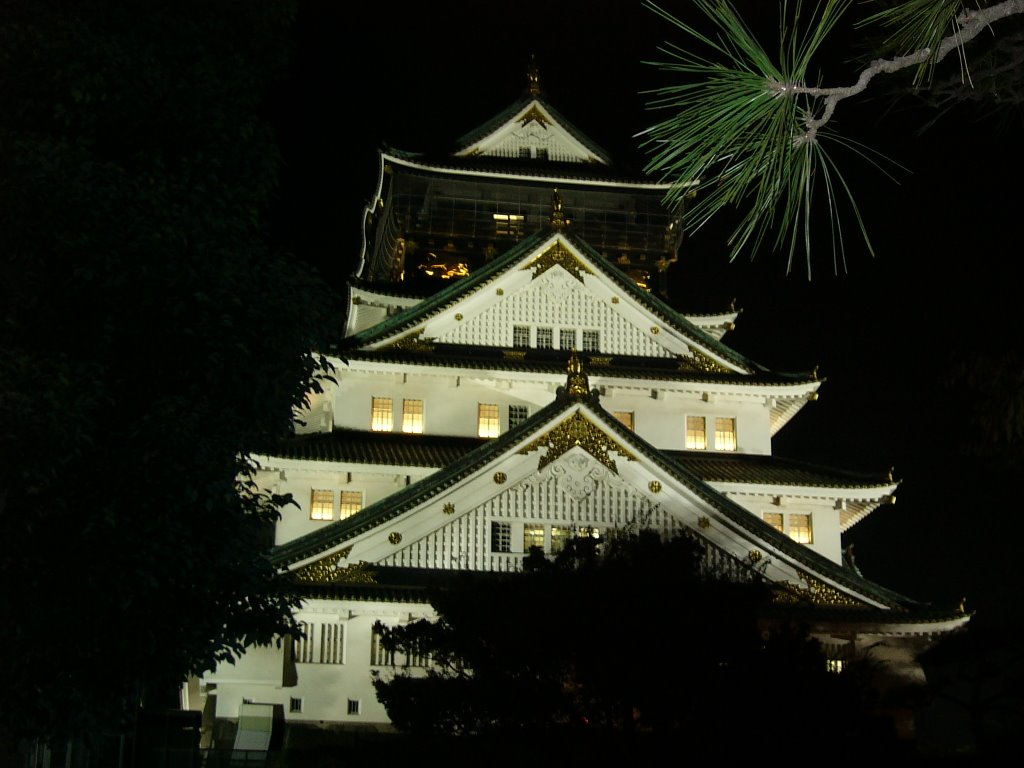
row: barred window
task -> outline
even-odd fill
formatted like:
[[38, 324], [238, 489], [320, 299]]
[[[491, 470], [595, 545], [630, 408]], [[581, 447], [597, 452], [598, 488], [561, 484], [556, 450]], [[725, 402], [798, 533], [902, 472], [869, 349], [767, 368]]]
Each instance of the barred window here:
[[529, 552], [532, 547], [538, 547], [543, 551], [545, 543], [545, 530], [544, 526], [525, 525], [523, 531], [523, 552]]
[[361, 700], [347, 699], [347, 715], [357, 715], [361, 714]]
[[706, 422], [704, 417], [698, 416], [687, 416], [686, 421], [685, 449], [690, 449], [703, 450], [707, 447], [706, 432]]
[[305, 636], [294, 638], [294, 658], [297, 663], [344, 664], [344, 625], [339, 623], [324, 623], [298, 622]]
[[593, 330], [584, 330], [582, 337], [582, 351], [591, 352], [599, 351], [600, 343], [599, 331]]
[[506, 522], [499, 522], [491, 521], [491, 551], [494, 552], [506, 553], [511, 551], [511, 524]]
[[363, 504], [363, 493], [360, 491], [342, 491], [340, 494], [340, 500], [339, 519], [345, 519], [360, 511]]
[[301, 713], [303, 708], [303, 702], [302, 698], [291, 697], [289, 700], [289, 713]]
[[478, 436], [488, 438], [498, 437], [500, 431], [500, 426], [499, 409], [497, 404], [486, 404], [480, 403], [478, 406]]
[[562, 350], [573, 350], [577, 348], [576, 339], [576, 330], [562, 328], [559, 332], [559, 348]]
[[371, 431], [393, 431], [393, 403], [392, 398], [386, 397], [372, 397], [371, 426]]
[[403, 399], [403, 410], [402, 431], [405, 433], [414, 433], [419, 434], [423, 432], [423, 424], [424, 404], [422, 400]]
[[530, 343], [530, 328], [526, 326], [517, 325], [513, 327], [513, 346], [519, 348], [529, 347]]
[[529, 415], [529, 411], [527, 406], [517, 405], [510, 405], [508, 409], [509, 429], [513, 428], [526, 421]]
[[571, 533], [567, 527], [552, 526], [551, 531], [551, 553], [556, 554], [560, 552], [564, 549], [566, 541]]
[[715, 450], [728, 451], [735, 451], [737, 448], [736, 431], [736, 420], [733, 418], [721, 417], [715, 417]]
[[375, 666], [394, 665], [394, 652], [385, 648], [382, 641], [383, 635], [376, 625], [371, 629], [371, 658], [370, 663]]
[[311, 491], [310, 520], [333, 520], [333, 507], [334, 493], [330, 490], [319, 490], [315, 489]]
[[536, 329], [536, 347], [542, 349], [549, 349], [553, 348], [553, 328], [541, 327]]
[[796, 542], [804, 544], [813, 544], [813, 534], [810, 514], [805, 514], [793, 513], [788, 515], [789, 519], [789, 535]]

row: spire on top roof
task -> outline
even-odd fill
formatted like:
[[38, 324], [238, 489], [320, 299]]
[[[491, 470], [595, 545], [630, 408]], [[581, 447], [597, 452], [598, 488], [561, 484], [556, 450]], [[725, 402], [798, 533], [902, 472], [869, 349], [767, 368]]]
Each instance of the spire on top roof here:
[[539, 70], [536, 64], [535, 56], [531, 54], [531, 61], [528, 70], [528, 91], [531, 96], [539, 96], [541, 92], [539, 81]]
[[552, 209], [550, 219], [551, 227], [557, 230], [564, 229], [570, 222], [564, 212], [561, 198], [557, 188], [553, 189], [552, 204]]
[[585, 398], [590, 396], [589, 383], [587, 375], [583, 370], [581, 361], [575, 349], [573, 349], [570, 354], [567, 365], [567, 378], [566, 393], [569, 397], [576, 398]]

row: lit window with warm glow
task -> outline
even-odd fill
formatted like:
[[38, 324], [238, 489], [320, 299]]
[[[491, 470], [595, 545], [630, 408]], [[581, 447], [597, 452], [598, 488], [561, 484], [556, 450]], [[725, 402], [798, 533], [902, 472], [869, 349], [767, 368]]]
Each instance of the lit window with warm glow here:
[[478, 406], [478, 436], [488, 438], [493, 438], [498, 436], [500, 432], [500, 428], [499, 409], [497, 404], [486, 404], [480, 403]]
[[530, 330], [528, 326], [517, 325], [513, 327], [513, 346], [519, 348], [529, 347], [530, 341]]
[[529, 415], [529, 411], [527, 406], [519, 405], [510, 405], [508, 408], [508, 414], [509, 430], [526, 421]]
[[562, 350], [572, 350], [576, 349], [576, 329], [560, 329], [559, 334], [559, 348]]
[[584, 330], [582, 334], [582, 351], [591, 352], [595, 352], [599, 351], [600, 341], [599, 331], [593, 330]]
[[402, 428], [403, 433], [414, 433], [419, 434], [423, 432], [423, 419], [424, 407], [423, 400], [417, 400], [403, 399], [403, 405]]
[[826, 659], [826, 670], [831, 673], [836, 674], [842, 673], [845, 667], [845, 661], [841, 659]]
[[393, 431], [393, 403], [392, 398], [384, 397], [372, 397], [371, 426], [371, 431]]
[[789, 515], [789, 535], [794, 541], [804, 544], [809, 544], [813, 543], [813, 535], [811, 518], [811, 514], [801, 514], [795, 513]]
[[312, 490], [311, 496], [310, 517], [311, 520], [333, 520], [333, 502], [334, 496], [333, 491], [327, 490]]
[[613, 416], [617, 419], [629, 429], [634, 431], [634, 412], [614, 412]]
[[784, 532], [783, 513], [768, 512], [762, 513], [763, 521], [780, 532]]
[[542, 349], [549, 349], [553, 348], [553, 328], [541, 327], [536, 329], [536, 347]]
[[735, 451], [737, 448], [736, 433], [736, 422], [734, 418], [722, 417], [715, 417], [715, 441], [714, 446], [715, 450], [726, 451]]
[[515, 214], [504, 214], [496, 213], [492, 215], [495, 223], [495, 231], [496, 235], [509, 235], [518, 236], [523, 234], [524, 228], [524, 216]]
[[707, 449], [706, 426], [706, 421], [704, 417], [698, 416], [687, 416], [686, 421], [685, 449], [702, 450]]
[[523, 552], [529, 552], [532, 547], [537, 547], [543, 550], [545, 541], [545, 530], [544, 526], [539, 526], [525, 525], [523, 531]]
[[339, 519], [344, 519], [353, 515], [362, 509], [363, 501], [363, 495], [361, 491], [341, 491], [340, 496]]
[[551, 526], [551, 554], [557, 554], [563, 550], [566, 542], [570, 535], [570, 529], [566, 527]]

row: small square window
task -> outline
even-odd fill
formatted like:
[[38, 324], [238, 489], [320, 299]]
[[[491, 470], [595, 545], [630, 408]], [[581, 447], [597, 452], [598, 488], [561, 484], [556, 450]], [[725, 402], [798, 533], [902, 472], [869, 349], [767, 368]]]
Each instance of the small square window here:
[[613, 415], [630, 430], [634, 430], [634, 412], [614, 412]]
[[347, 715], [357, 715], [361, 714], [361, 700], [348, 699], [347, 704]]
[[519, 405], [509, 405], [508, 410], [509, 428], [511, 429], [526, 421], [529, 416], [529, 410], [527, 406]]
[[783, 513], [765, 512], [762, 515], [764, 521], [780, 532], [784, 532]]
[[553, 348], [553, 328], [541, 327], [536, 329], [536, 346], [540, 349], [549, 349]]
[[576, 339], [576, 329], [560, 329], [559, 336], [559, 348], [562, 350], [573, 350], [577, 348]]
[[371, 428], [372, 431], [393, 431], [393, 403], [392, 398], [384, 397], [372, 397]]
[[582, 351], [589, 352], [595, 352], [599, 351], [600, 343], [600, 339], [599, 332], [595, 330], [584, 330], [582, 340]]
[[530, 328], [526, 326], [517, 325], [513, 327], [513, 346], [517, 348], [522, 348], [529, 347], [530, 343]]
[[363, 493], [360, 491], [341, 491], [340, 497], [339, 519], [345, 519], [360, 511], [363, 503]]
[[294, 713], [301, 713], [303, 708], [303, 702], [302, 698], [291, 697], [289, 700], [289, 712]]
[[693, 450], [703, 450], [707, 448], [706, 429], [706, 421], [704, 417], [698, 416], [688, 416], [686, 419], [686, 425], [685, 448]]
[[524, 226], [524, 216], [517, 214], [504, 214], [496, 213], [492, 215], [495, 223], [495, 234], [498, 236], [507, 236], [509, 235], [518, 236], [523, 234]]
[[333, 491], [327, 490], [318, 490], [314, 489], [311, 493], [310, 520], [333, 520], [333, 505], [334, 495]]
[[511, 524], [506, 522], [495, 522], [491, 521], [491, 552], [497, 552], [506, 553], [511, 551]]
[[403, 408], [402, 431], [405, 433], [414, 433], [419, 434], [423, 432], [423, 423], [424, 405], [423, 400], [417, 400], [403, 399]]
[[498, 404], [486, 404], [480, 403], [478, 406], [478, 437], [493, 438], [498, 436], [500, 432], [500, 424]]

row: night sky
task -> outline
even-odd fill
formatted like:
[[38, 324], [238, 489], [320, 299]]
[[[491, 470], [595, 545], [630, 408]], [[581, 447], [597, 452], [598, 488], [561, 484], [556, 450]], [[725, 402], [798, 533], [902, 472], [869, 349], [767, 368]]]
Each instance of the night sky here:
[[[671, 303], [687, 312], [721, 311], [735, 298], [743, 312], [727, 343], [766, 366], [791, 372], [818, 368], [825, 381], [819, 402], [810, 404], [774, 441], [777, 455], [870, 472], [892, 468], [903, 483], [895, 506], [881, 509], [847, 533], [865, 576], [918, 599], [948, 606], [967, 596], [969, 608], [1000, 619], [1018, 586], [1012, 541], [1022, 528], [1010, 494], [1013, 475], [963, 455], [963, 430], [975, 430], [964, 405], [980, 395], [948, 386], [951, 367], [966, 355], [1024, 348], [1017, 317], [1019, 248], [1012, 238], [1020, 208], [1015, 176], [1022, 166], [1019, 117], [1009, 126], [955, 111], [923, 135], [917, 131], [931, 113], [893, 108], [880, 99], [841, 103], [835, 126], [900, 162], [896, 183], [856, 158], [843, 166], [860, 202], [877, 255], [872, 259], [857, 236], [847, 238], [847, 272], [835, 275], [826, 243], [820, 244], [812, 281], [799, 265], [787, 276], [784, 256], [763, 252], [752, 261], [727, 262], [725, 222], [698, 233], [685, 243], [672, 279]], [[276, 102], [277, 123], [287, 166], [277, 224], [283, 243], [317, 268], [340, 293], [358, 254], [362, 208], [376, 184], [376, 149], [382, 144], [415, 151], [443, 146], [486, 120], [521, 96], [531, 54], [537, 57], [544, 94], [565, 116], [627, 167], [641, 167], [645, 158], [634, 135], [658, 120], [642, 92], [666, 81], [664, 74], [643, 61], [663, 58], [656, 48], [666, 40], [682, 41], [676, 29], [637, 2], [578, 0], [525, 7], [449, 0], [375, 10], [323, 0], [303, 0], [292, 71]], [[837, 47], [825, 73], [828, 86], [852, 82], [851, 70]], [[757, 28], [772, 29], [776, 5], [759, 0], [736, 5], [754, 10]], [[689, 4], [665, 4], [673, 13]]]

